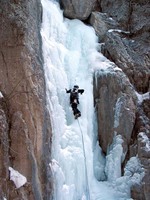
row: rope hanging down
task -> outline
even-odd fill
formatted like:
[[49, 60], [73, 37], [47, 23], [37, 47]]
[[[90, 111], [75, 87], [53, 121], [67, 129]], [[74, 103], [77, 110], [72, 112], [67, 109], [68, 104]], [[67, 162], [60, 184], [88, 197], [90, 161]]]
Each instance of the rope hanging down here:
[[87, 195], [87, 200], [90, 200], [90, 193], [88, 180], [88, 176], [86, 162], [86, 156], [85, 152], [84, 139], [82, 130], [78, 119], [77, 119], [81, 134], [82, 138], [82, 142], [83, 148], [84, 157], [85, 163], [84, 161], [85, 167], [85, 173], [87, 185], [86, 189]]

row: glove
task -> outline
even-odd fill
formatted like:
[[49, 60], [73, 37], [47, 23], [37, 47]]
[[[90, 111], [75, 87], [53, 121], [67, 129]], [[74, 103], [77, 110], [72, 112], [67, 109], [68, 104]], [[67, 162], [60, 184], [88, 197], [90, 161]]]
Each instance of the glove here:
[[84, 90], [81, 90], [81, 96], [83, 94]]

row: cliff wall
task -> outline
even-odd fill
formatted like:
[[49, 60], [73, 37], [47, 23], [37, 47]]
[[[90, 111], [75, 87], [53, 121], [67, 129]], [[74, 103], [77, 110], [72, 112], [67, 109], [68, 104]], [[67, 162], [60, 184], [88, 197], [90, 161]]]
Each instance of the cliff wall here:
[[[0, 37], [0, 74], [1, 72], [0, 87], [1, 94], [0, 103], [0, 194], [1, 198], [5, 197], [8, 199], [34, 199], [39, 200], [47, 197], [51, 191], [51, 184], [49, 179], [51, 175], [48, 164], [50, 160], [50, 156], [51, 134], [51, 129], [50, 120], [46, 108], [44, 70], [43, 70], [40, 29], [42, 12], [41, 5], [39, 0], [2, 0], [0, 3], [0, 22], [1, 26]], [[10, 181], [10, 176], [9, 167], [11, 167], [27, 178], [27, 183], [21, 187], [17, 189], [13, 181]]]

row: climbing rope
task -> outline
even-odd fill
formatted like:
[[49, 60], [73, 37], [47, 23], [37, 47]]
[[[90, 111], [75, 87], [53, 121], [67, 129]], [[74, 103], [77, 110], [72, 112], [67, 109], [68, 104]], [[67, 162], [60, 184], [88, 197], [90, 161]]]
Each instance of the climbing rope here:
[[81, 134], [82, 138], [83, 151], [84, 155], [84, 159], [85, 163], [84, 161], [85, 167], [85, 173], [87, 185], [86, 192], [87, 190], [87, 200], [90, 200], [90, 193], [88, 180], [88, 176], [86, 162], [86, 156], [84, 143], [84, 139], [82, 130], [78, 119], [77, 119]]

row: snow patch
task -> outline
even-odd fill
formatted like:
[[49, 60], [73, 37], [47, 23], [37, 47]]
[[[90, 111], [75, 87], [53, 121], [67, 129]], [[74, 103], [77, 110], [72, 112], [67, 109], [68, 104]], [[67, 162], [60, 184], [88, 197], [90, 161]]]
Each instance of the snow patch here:
[[131, 157], [129, 161], [127, 163], [125, 167], [125, 168], [124, 172], [125, 170], [124, 176], [127, 176], [131, 178], [130, 180], [129, 178], [130, 186], [136, 184], [134, 183], [139, 184], [144, 176], [145, 172], [144, 174], [144, 168], [142, 166], [138, 157]]
[[114, 69], [116, 71], [121, 71], [122, 73], [122, 69], [116, 66]]
[[150, 140], [147, 135], [143, 132], [140, 132], [139, 135], [142, 139], [142, 142], [145, 143], [145, 149], [144, 147], [145, 151], [149, 152], [147, 151], [150, 151]]
[[[113, 73], [119, 71], [123, 72], [122, 71], [122, 69], [118, 67], [112, 62], [105, 57], [100, 52], [96, 51], [92, 51], [90, 55], [91, 65], [93, 67], [93, 71], [95, 71], [97, 75], [100, 73], [105, 73], [105, 74], [109, 73]], [[94, 62], [94, 67], [93, 65]]]
[[127, 163], [125, 167], [124, 174], [124, 176], [117, 178], [112, 184], [116, 192], [120, 193], [121, 197], [123, 197], [118, 200], [124, 200], [130, 197], [130, 190], [132, 186], [136, 184], [140, 184], [141, 181], [144, 176], [144, 169], [143, 169], [141, 164], [138, 158], [136, 157], [131, 157], [129, 161]]
[[138, 102], [141, 104], [144, 100], [149, 99], [150, 99], [150, 92], [148, 92], [144, 94], [140, 94], [137, 92], [136, 91], [136, 95], [138, 99]]
[[0, 98], [3, 98], [2, 92], [0, 90]]
[[129, 34], [131, 33], [129, 31], [125, 31], [118, 29], [109, 29], [108, 32], [116, 32]]
[[14, 183], [17, 189], [24, 185], [27, 181], [26, 177], [21, 174], [17, 171], [15, 170], [11, 167], [9, 167], [10, 175], [10, 181], [11, 179]]

